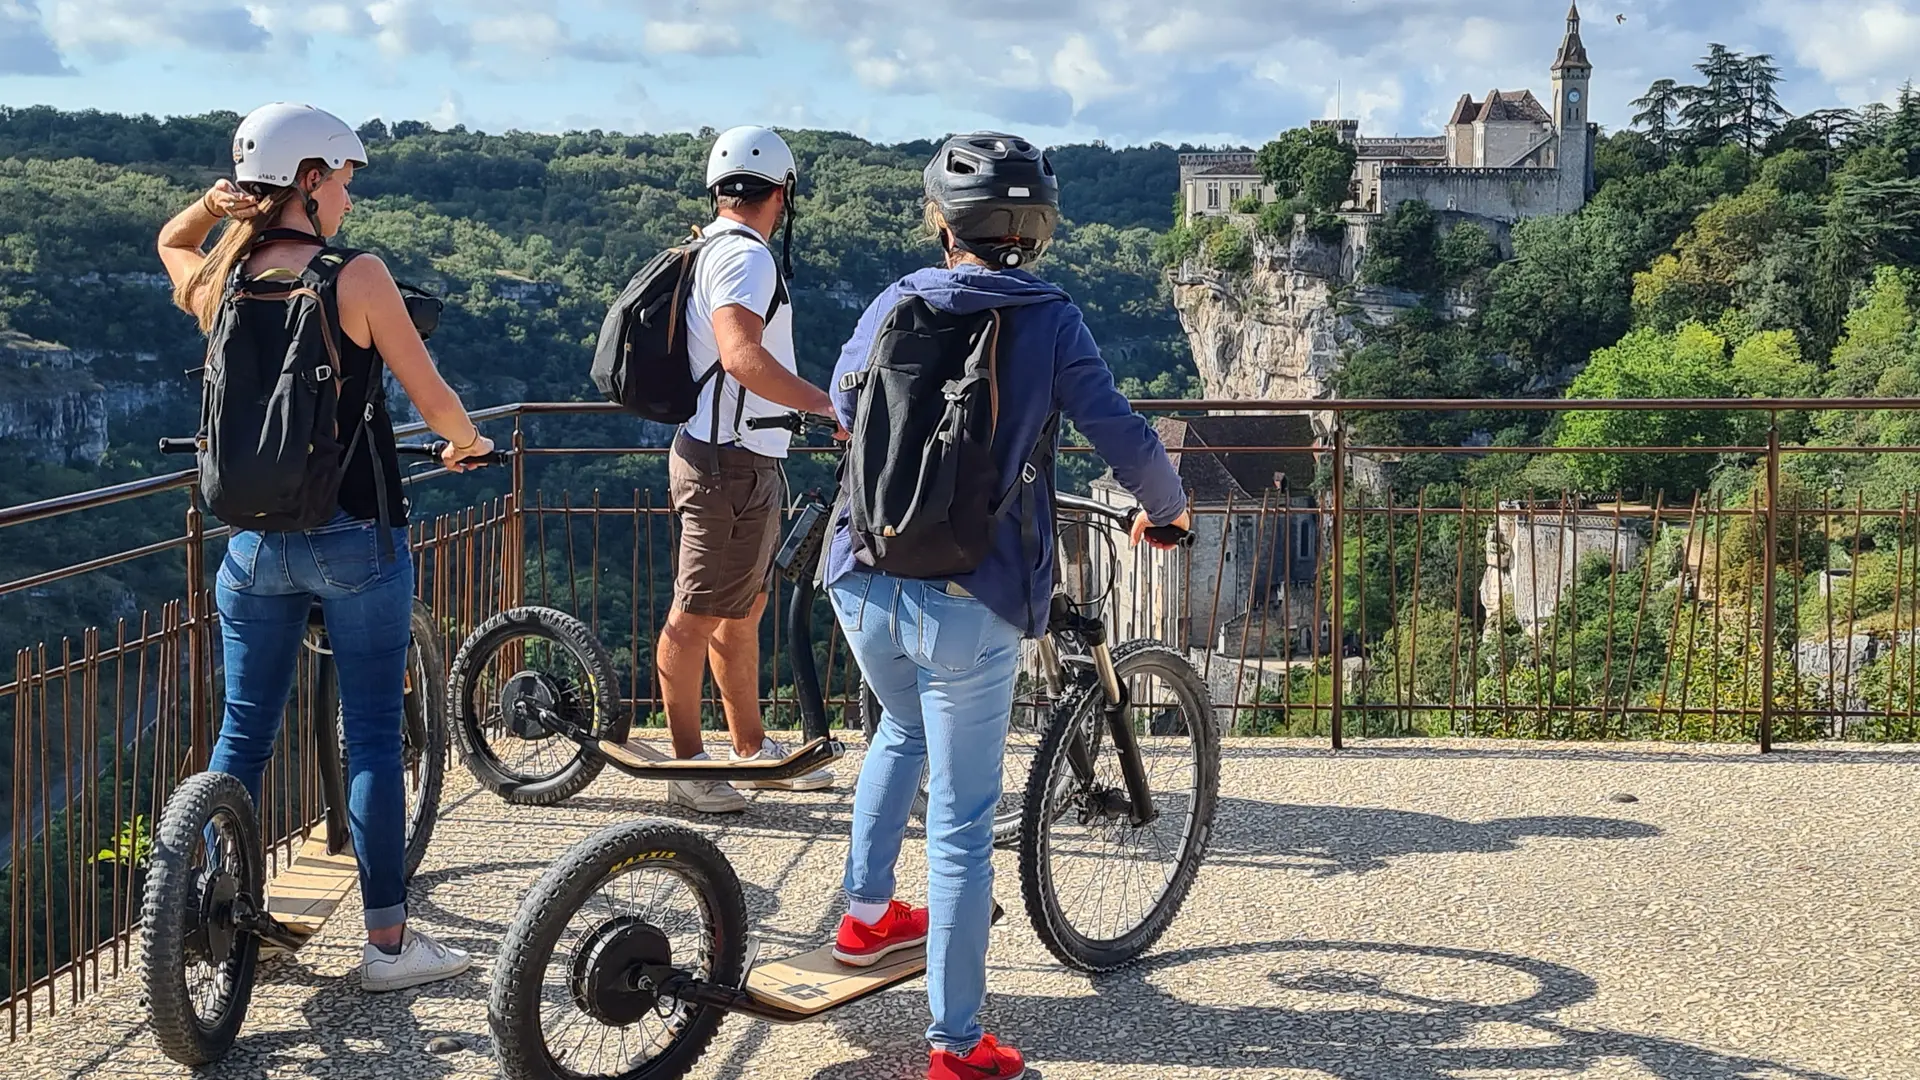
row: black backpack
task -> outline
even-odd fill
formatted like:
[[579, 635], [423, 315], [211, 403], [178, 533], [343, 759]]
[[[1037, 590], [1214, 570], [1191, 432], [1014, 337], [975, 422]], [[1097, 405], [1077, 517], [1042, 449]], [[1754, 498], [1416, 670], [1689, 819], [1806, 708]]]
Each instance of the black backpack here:
[[1032, 496], [1044, 473], [1050, 477], [1056, 419], [1050, 419], [1023, 466], [1022, 475], [1006, 484], [991, 454], [999, 410], [997, 355], [1007, 315], [998, 309], [963, 315], [939, 311], [921, 297], [909, 296], [893, 308], [879, 328], [865, 368], [842, 377], [841, 388], [856, 393], [851, 437], [842, 464], [842, 485], [857, 563], [898, 576], [925, 579], [945, 578], [975, 570], [991, 550], [999, 520], [1017, 496], [1026, 493], [1028, 543], [1038, 548]]
[[[731, 230], [705, 237], [697, 229], [688, 241], [659, 253], [636, 273], [611, 305], [597, 339], [590, 375], [597, 389], [609, 401], [642, 418], [665, 424], [683, 424], [696, 413], [699, 394], [709, 381], [715, 382], [714, 430], [711, 441], [718, 443], [719, 401], [725, 376], [717, 362], [697, 379], [691, 374], [685, 313], [698, 255], [716, 237], [732, 231], [766, 245], [750, 232]], [[768, 324], [787, 297], [785, 282], [780, 279], [773, 302], [762, 318]]]
[[[377, 362], [370, 374], [363, 417], [346, 443], [338, 426], [341, 370], [339, 317], [336, 290], [338, 273], [361, 252], [324, 247], [299, 274], [276, 270], [252, 279], [243, 276], [243, 259], [224, 286], [222, 304], [208, 336], [198, 457], [200, 492], [209, 509], [221, 521], [240, 530], [303, 531], [326, 523], [339, 511], [338, 495], [347, 462], [363, 439], [380, 390], [381, 367]], [[385, 481], [376, 463], [376, 490], [382, 518], [386, 512]]]

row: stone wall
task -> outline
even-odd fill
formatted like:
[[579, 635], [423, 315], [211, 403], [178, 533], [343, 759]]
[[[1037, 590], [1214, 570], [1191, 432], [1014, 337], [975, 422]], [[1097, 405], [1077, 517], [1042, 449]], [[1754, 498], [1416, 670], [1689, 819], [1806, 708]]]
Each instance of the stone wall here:
[[1560, 171], [1553, 169], [1464, 169], [1409, 167], [1394, 167], [1381, 170], [1379, 209], [1387, 213], [1404, 201], [1422, 200], [1437, 210], [1453, 210], [1508, 222], [1530, 217], [1575, 212], [1584, 204], [1585, 192], [1579, 188], [1577, 175], [1570, 175], [1566, 184]]
[[1590, 558], [1603, 558], [1615, 569], [1630, 564], [1645, 552], [1648, 528], [1644, 521], [1616, 518], [1610, 513], [1550, 510], [1528, 511], [1503, 506], [1505, 511], [1486, 534], [1486, 569], [1480, 589], [1480, 602], [1490, 616], [1489, 628], [1502, 612], [1529, 633], [1550, 624], [1560, 599], [1574, 588], [1581, 563]]

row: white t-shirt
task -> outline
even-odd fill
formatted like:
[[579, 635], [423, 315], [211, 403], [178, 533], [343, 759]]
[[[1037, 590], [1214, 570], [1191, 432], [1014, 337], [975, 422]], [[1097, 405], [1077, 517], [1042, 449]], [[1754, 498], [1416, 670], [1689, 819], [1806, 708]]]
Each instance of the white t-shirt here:
[[[763, 318], [779, 289], [780, 271], [770, 247], [753, 238], [758, 235], [745, 225], [722, 218], [703, 230], [710, 239], [698, 257], [686, 310], [690, 369], [697, 380], [720, 360], [713, 328], [713, 314], [725, 306], [737, 305]], [[696, 413], [685, 425], [686, 434], [704, 442], [713, 436], [715, 384], [725, 380], [720, 396], [719, 443], [737, 443], [756, 453], [773, 457], [787, 457], [791, 434], [784, 429], [748, 430], [744, 419], [780, 415], [791, 410], [748, 392], [734, 379], [721, 372], [700, 388]], [[792, 306], [784, 301], [763, 331], [762, 346], [786, 369], [797, 373], [792, 337]]]

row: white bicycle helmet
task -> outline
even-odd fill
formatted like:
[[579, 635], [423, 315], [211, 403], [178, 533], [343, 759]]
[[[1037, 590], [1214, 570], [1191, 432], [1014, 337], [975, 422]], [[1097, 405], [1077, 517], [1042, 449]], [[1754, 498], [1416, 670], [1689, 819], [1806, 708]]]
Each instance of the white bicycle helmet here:
[[[777, 133], [767, 128], [755, 126], [738, 126], [723, 132], [716, 140], [710, 151], [706, 175], [706, 187], [711, 191], [725, 180], [745, 180], [741, 187], [760, 186], [751, 182], [756, 179], [770, 186], [786, 186], [797, 182], [797, 164], [792, 151]], [[721, 194], [736, 194], [740, 192], [727, 191]]]
[[243, 119], [235, 133], [232, 146], [236, 182], [244, 187], [250, 184], [284, 187], [294, 183], [300, 163], [316, 158], [335, 170], [352, 161], [357, 167], [367, 165], [367, 153], [357, 133], [342, 120], [329, 113], [304, 104], [274, 103], [256, 109]]

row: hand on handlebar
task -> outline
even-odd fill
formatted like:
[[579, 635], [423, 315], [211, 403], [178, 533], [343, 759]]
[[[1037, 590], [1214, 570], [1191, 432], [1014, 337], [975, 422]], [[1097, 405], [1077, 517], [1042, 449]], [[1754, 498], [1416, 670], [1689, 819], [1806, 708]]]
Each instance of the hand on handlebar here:
[[483, 458], [494, 451], [494, 445], [492, 440], [476, 432], [476, 437], [472, 444], [459, 449], [449, 441], [442, 450], [440, 456], [443, 466], [451, 472], [460, 473], [483, 467], [488, 463], [484, 460], [472, 463], [470, 459]]
[[[1136, 510], [1132, 516], [1129, 528], [1131, 546], [1138, 546], [1143, 539], [1152, 547], [1162, 550], [1171, 550], [1179, 546], [1180, 541], [1187, 539], [1191, 533], [1191, 516], [1189, 511], [1183, 510], [1178, 517], [1164, 526], [1154, 527], [1145, 511]], [[1166, 535], [1166, 530], [1174, 530], [1177, 535], [1170, 538]]]

